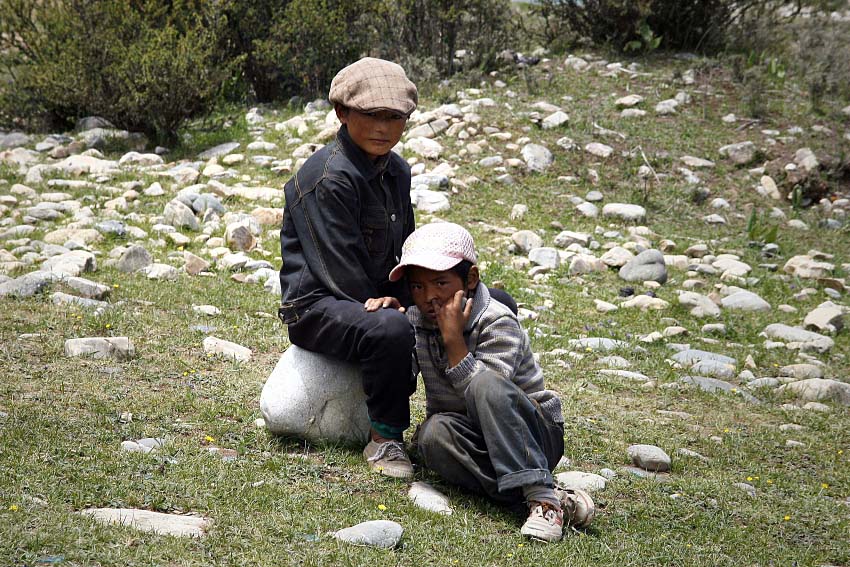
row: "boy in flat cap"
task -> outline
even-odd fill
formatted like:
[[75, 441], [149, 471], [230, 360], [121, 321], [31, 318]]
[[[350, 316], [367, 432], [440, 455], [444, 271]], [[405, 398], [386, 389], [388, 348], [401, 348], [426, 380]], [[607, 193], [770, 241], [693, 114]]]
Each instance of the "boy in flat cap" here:
[[[280, 236], [283, 263], [280, 273], [282, 304], [278, 315], [288, 327], [290, 341], [302, 348], [360, 364], [371, 427], [371, 439], [363, 453], [371, 469], [396, 478], [411, 478], [414, 471], [402, 444], [402, 434], [410, 423], [409, 397], [415, 390], [415, 381], [411, 377], [411, 354], [415, 336], [403, 310], [409, 296], [404, 286], [388, 281], [388, 274], [400, 257], [403, 241], [414, 229], [414, 217], [410, 199], [410, 169], [406, 161], [391, 150], [401, 138], [406, 122], [418, 103], [417, 89], [399, 65], [381, 59], [364, 58], [342, 69], [332, 81], [329, 98], [342, 125], [334, 141], [313, 154], [285, 186], [284, 221]], [[366, 310], [366, 302], [380, 297], [380, 310]]]

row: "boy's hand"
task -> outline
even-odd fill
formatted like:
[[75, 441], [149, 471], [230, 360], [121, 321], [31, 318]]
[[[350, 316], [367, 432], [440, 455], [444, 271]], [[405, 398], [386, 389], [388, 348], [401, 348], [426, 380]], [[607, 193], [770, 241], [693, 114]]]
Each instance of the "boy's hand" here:
[[367, 312], [373, 312], [385, 308], [390, 308], [397, 309], [399, 312], [404, 313], [405, 309], [395, 297], [385, 296], [387, 297], [375, 298], [371, 298], [367, 299], [364, 305]]
[[464, 329], [471, 315], [473, 302], [469, 300], [464, 303], [464, 290], [458, 290], [453, 298], [441, 307], [434, 300], [432, 304], [435, 310], [438, 326], [440, 330], [446, 350], [449, 365], [453, 367], [466, 357], [468, 350], [463, 335]]
[[453, 297], [441, 307], [437, 305], [436, 300], [432, 304], [435, 310], [438, 325], [445, 342], [455, 338], [462, 338], [464, 329], [471, 315], [472, 307], [472, 300], [464, 301], [464, 291], [460, 290], [455, 293]]

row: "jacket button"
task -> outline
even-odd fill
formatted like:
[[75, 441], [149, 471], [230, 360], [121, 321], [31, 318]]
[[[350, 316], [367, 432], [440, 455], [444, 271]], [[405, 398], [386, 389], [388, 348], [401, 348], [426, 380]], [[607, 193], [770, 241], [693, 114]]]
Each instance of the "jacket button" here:
[[391, 214], [390, 219], [391, 221], [395, 222], [396, 220], [396, 216], [395, 214]]

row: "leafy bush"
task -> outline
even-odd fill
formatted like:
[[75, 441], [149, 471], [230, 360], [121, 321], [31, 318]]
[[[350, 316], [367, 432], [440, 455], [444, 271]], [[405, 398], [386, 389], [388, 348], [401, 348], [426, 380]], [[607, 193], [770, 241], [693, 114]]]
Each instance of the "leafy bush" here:
[[545, 33], [550, 41], [557, 42], [557, 34], [566, 34], [575, 37], [585, 37], [598, 44], [608, 44], [620, 50], [651, 50], [658, 47], [706, 50], [715, 49], [721, 45], [725, 28], [732, 19], [736, 4], [731, 0], [542, 0], [534, 7], [546, 23]]
[[24, 126], [69, 126], [75, 119], [88, 115], [101, 115], [120, 127], [145, 132], [157, 140], [173, 140], [178, 126], [187, 118], [208, 109], [232, 71], [235, 60], [222, 60], [216, 48], [221, 21], [218, 13], [203, 2], [177, 1], [167, 4], [150, 0], [123, 1], [119, 0], [46, 0], [42, 2], [6, 0], [0, 4], [0, 62], [9, 77], [0, 94], [0, 123], [11, 124], [22, 121]]

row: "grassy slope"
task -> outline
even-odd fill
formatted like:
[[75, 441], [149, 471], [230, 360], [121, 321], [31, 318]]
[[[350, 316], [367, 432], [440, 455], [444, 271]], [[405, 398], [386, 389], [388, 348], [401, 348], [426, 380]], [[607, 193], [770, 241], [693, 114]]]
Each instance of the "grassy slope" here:
[[[51, 305], [48, 298], [3, 301], [0, 323], [0, 409], [10, 415], [0, 419], [0, 564], [31, 564], [41, 556], [60, 555], [72, 565], [353, 565], [662, 564], [705, 565], [849, 563], [850, 413], [836, 406], [831, 414], [784, 411], [770, 394], [756, 407], [734, 397], [663, 388], [653, 389], [595, 375], [594, 352], [564, 370], [550, 354], [542, 358], [550, 386], [562, 392], [568, 417], [566, 453], [575, 468], [594, 472], [627, 464], [626, 446], [638, 442], [658, 444], [671, 454], [683, 446], [709, 457], [708, 464], [673, 455], [673, 475], [666, 484], [620, 476], [598, 495], [599, 517], [591, 529], [549, 547], [527, 542], [517, 534], [521, 518], [444, 485], [456, 509], [452, 517], [436, 517], [411, 505], [401, 483], [368, 475], [356, 448], [320, 448], [274, 439], [254, 426], [262, 383], [287, 343], [285, 331], [275, 319], [258, 318], [256, 312], [274, 313], [277, 301], [258, 286], [234, 283], [225, 274], [166, 283], [101, 268], [93, 278], [114, 286], [112, 300], [125, 302], [100, 318]], [[674, 174], [677, 156], [689, 154], [718, 160], [717, 169], [699, 172], [714, 195], [727, 198], [734, 205], [727, 227], [707, 227], [700, 218], [713, 210], [690, 203], [684, 183], [675, 175], [648, 189], [649, 227], [677, 243], [679, 253], [694, 241], [714, 239], [714, 249], [739, 250], [752, 266], [760, 262], [757, 251], [746, 246], [746, 204], [773, 207], [751, 189], [758, 180], [718, 158], [717, 147], [748, 138], [762, 146], [760, 129], [825, 124], [842, 133], [847, 128], [834, 117], [818, 118], [805, 114], [803, 95], [790, 86], [771, 95], [773, 113], [766, 123], [742, 132], [718, 119], [729, 111], [745, 116], [737, 89], [719, 69], [710, 77], [711, 94], [692, 86], [693, 101], [675, 117], [653, 118], [619, 120], [613, 101], [630, 91], [645, 95], [650, 103], [673, 96], [681, 87], [670, 79], [685, 63], [660, 60], [645, 65], [654, 76], [629, 79], [556, 71], [551, 82], [541, 78], [533, 95], [521, 77], [504, 78], [519, 95], [510, 100], [497, 88], [483, 92], [517, 111], [483, 110], [484, 122], [512, 131], [516, 140], [529, 122], [520, 115], [539, 99], [562, 104], [572, 120], [559, 131], [530, 130], [527, 136], [554, 149], [556, 164], [542, 176], [513, 172], [519, 183], [508, 187], [493, 183], [494, 173], [469, 165], [460, 171], [484, 180], [452, 198], [452, 209], [442, 217], [470, 225], [487, 264], [486, 280], [501, 279], [518, 299], [534, 308], [550, 297], [556, 306], [529, 325], [537, 352], [552, 351], [578, 335], [623, 338], [665, 328], [670, 316], [692, 332], [686, 339], [699, 348], [701, 323], [675, 304], [673, 281], [657, 293], [675, 305], [663, 312], [597, 314], [592, 299], [612, 300], [623, 285], [613, 272], [539, 285], [510, 267], [504, 239], [477, 223], [544, 230], [547, 243], [559, 232], [549, 224], [557, 220], [570, 230], [593, 231], [597, 222], [577, 217], [565, 196], [590, 191], [586, 168], [597, 169], [606, 201], [639, 202], [644, 188], [635, 175], [643, 160], [619, 155], [640, 145], [658, 172]], [[762, 377], [795, 360], [791, 352], [761, 349], [760, 329], [774, 321], [796, 324], [824, 295], [796, 303], [791, 286], [756, 268], [764, 283], [754, 289], [774, 305], [789, 302], [801, 309], [796, 315], [723, 313], [730, 333], [723, 343], [704, 347], [742, 360], [751, 353]], [[71, 513], [86, 506], [134, 506], [163, 511], [193, 511], [213, 518], [216, 524], [204, 540], [186, 540], [98, 526]], [[330, 531], [378, 517], [399, 521], [406, 529], [399, 549], [382, 551], [339, 544], [325, 535]], [[64, 358], [61, 348], [66, 337], [111, 335], [132, 337], [139, 355], [127, 364]], [[784, 259], [815, 247], [836, 254], [836, 263], [849, 262], [846, 232], [781, 230], [779, 240]], [[256, 357], [243, 365], [205, 356], [192, 323], [217, 326], [216, 335], [253, 348]], [[682, 372], [669, 369], [666, 347], [659, 343], [623, 355], [660, 384], [675, 382]], [[579, 143], [604, 140], [618, 151], [608, 161], [558, 149], [554, 141], [565, 134]], [[121, 441], [147, 436], [168, 437], [170, 445], [152, 456], [119, 452]], [[840, 334], [828, 361], [828, 376], [847, 378], [847, 337]], [[793, 145], [837, 153], [838, 138], [806, 135]], [[208, 435], [216, 445], [238, 450], [236, 462], [224, 463], [204, 451]], [[240, 168], [258, 184], [281, 185], [284, 181], [244, 165]], [[211, 320], [192, 313], [192, 303], [221, 306], [224, 314]], [[592, 134], [592, 123], [627, 134], [627, 140], [602, 139]], [[522, 221], [508, 220], [513, 203], [526, 203], [530, 211]], [[493, 139], [485, 155], [519, 156]], [[160, 213], [165, 199], [144, 200], [140, 211]], [[731, 484], [749, 480], [758, 490], [754, 500]], [[780, 433], [777, 426], [790, 421], [805, 426], [802, 432]], [[815, 228], [816, 212], [803, 211], [798, 215]], [[422, 392], [414, 400], [414, 415], [422, 419]], [[684, 411], [688, 419], [659, 414], [657, 410]], [[805, 448], [786, 449], [788, 437], [804, 442]], [[263, 247], [277, 257], [272, 232]], [[580, 179], [572, 186], [557, 179], [572, 174]], [[154, 249], [160, 261], [176, 248]], [[252, 210], [253, 204], [233, 202], [228, 207]], [[119, 415], [133, 411], [133, 422], [121, 423]], [[232, 131], [249, 142], [243, 126]], [[671, 278], [679, 283], [687, 276], [673, 271]]]

